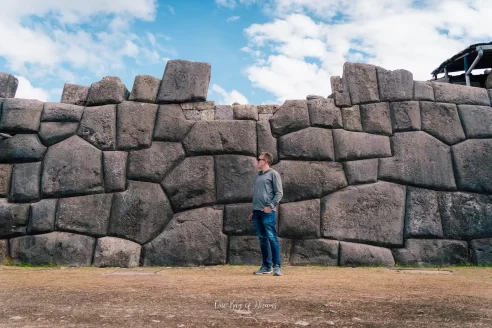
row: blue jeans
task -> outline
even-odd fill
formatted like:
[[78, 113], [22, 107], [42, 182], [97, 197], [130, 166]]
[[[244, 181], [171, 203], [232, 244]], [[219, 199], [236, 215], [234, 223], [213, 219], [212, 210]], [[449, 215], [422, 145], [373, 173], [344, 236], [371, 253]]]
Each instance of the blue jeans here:
[[273, 265], [281, 265], [280, 246], [277, 236], [276, 229], [276, 215], [274, 210], [270, 213], [266, 213], [262, 211], [254, 210], [253, 213], [253, 220], [256, 233], [259, 239], [262, 254], [263, 266], [269, 268], [271, 268], [272, 263], [270, 257], [270, 246], [273, 260]]

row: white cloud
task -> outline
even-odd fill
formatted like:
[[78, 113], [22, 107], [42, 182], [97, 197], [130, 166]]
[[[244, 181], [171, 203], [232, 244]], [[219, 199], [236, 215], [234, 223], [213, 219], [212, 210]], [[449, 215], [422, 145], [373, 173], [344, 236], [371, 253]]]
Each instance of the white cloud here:
[[222, 98], [217, 101], [218, 104], [231, 105], [236, 102], [240, 104], [248, 104], [248, 99], [242, 94], [238, 91], [234, 89], [232, 91], [228, 92], [218, 85], [217, 84], [213, 84], [211, 89], [211, 93], [215, 93], [221, 96], [221, 97]]
[[173, 7], [169, 5], [167, 6], [169, 11], [172, 15], [175, 15], [175, 12], [174, 7]]
[[49, 98], [49, 92], [41, 88], [34, 87], [28, 79], [22, 76], [16, 76], [19, 82], [18, 87], [15, 98], [34, 99], [46, 102]]
[[228, 17], [226, 21], [229, 22], [231, 22], [236, 21], [240, 19], [240, 16], [230, 16], [232, 17]]
[[215, 2], [217, 6], [226, 8], [233, 9], [237, 6], [240, 5], [249, 5], [253, 4], [257, 2], [257, 0], [215, 0]]

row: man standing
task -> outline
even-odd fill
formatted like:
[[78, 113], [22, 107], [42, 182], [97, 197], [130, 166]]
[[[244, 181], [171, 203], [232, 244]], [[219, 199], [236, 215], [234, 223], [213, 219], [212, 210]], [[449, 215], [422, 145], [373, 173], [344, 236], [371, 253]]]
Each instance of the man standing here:
[[257, 176], [254, 188], [253, 205], [253, 211], [249, 216], [249, 220], [253, 221], [256, 232], [259, 239], [262, 256], [262, 265], [259, 270], [255, 271], [254, 274], [267, 274], [272, 273], [272, 265], [270, 257], [270, 247], [273, 261], [273, 271], [275, 276], [281, 276], [281, 265], [280, 246], [276, 231], [276, 209], [282, 197], [283, 193], [280, 174], [269, 166], [273, 163], [273, 155], [267, 152], [262, 152], [257, 159], [256, 167], [260, 170]]

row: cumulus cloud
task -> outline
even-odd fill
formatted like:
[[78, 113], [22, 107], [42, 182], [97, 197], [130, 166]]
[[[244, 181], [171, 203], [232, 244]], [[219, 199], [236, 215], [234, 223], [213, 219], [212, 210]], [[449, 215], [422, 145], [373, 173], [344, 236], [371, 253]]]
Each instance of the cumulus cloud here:
[[215, 93], [222, 97], [216, 102], [219, 104], [227, 105], [231, 105], [236, 102], [240, 104], [248, 104], [248, 99], [242, 94], [238, 91], [234, 89], [232, 91], [228, 92], [218, 85], [217, 84], [213, 84], [211, 90], [211, 94]]
[[28, 79], [22, 76], [16, 76], [19, 82], [18, 87], [15, 98], [34, 99], [39, 100], [45, 102], [49, 100], [49, 92], [41, 88], [34, 87]]
[[231, 22], [236, 21], [240, 19], [240, 16], [230, 16], [232, 17], [228, 17], [226, 21], [229, 22]]

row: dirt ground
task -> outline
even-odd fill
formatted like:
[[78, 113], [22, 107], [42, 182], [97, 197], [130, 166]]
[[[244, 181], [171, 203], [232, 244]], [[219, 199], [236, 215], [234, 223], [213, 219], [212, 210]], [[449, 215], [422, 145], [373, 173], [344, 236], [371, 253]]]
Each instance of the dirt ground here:
[[284, 276], [276, 277], [271, 275], [253, 276], [254, 266], [222, 266], [190, 268], [143, 268], [129, 269], [107, 268], [29, 268], [0, 266], [0, 327], [218, 327], [475, 327], [492, 327], [492, 268], [453, 268], [428, 271], [399, 271], [395, 269], [373, 268], [301, 267], [284, 267]]

